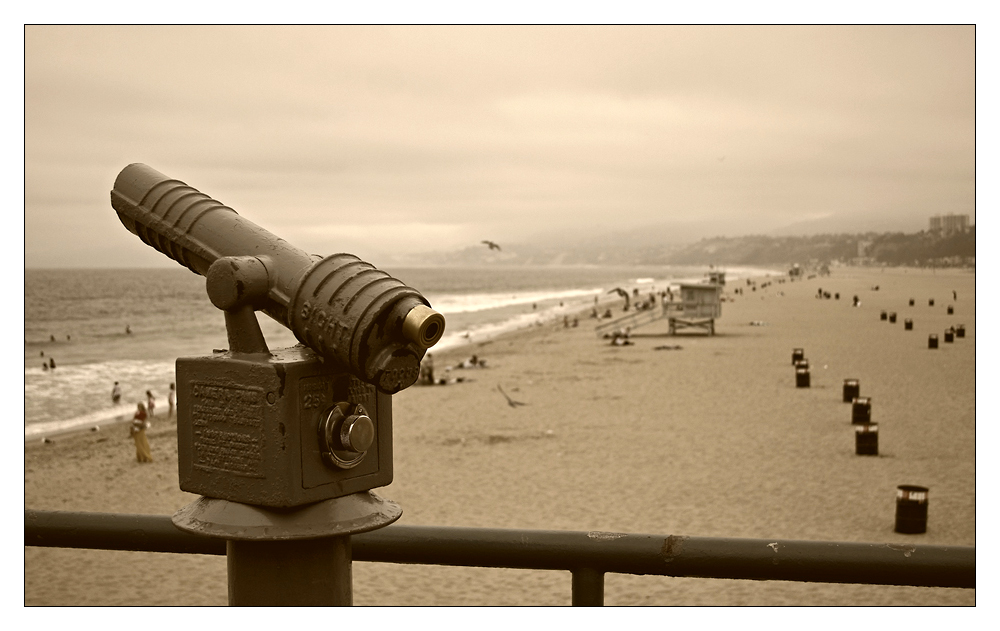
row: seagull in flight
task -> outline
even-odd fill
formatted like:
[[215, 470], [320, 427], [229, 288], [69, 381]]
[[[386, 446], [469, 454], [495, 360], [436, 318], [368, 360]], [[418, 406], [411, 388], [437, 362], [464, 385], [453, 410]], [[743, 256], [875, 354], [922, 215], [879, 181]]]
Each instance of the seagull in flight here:
[[628, 309], [630, 302], [630, 298], [628, 292], [620, 287], [608, 291], [607, 293], [617, 293], [625, 299], [626, 304], [625, 308]]
[[497, 251], [501, 250], [501, 247], [496, 243], [492, 241], [488, 240], [484, 240], [480, 243], [488, 245], [490, 250], [496, 249]]

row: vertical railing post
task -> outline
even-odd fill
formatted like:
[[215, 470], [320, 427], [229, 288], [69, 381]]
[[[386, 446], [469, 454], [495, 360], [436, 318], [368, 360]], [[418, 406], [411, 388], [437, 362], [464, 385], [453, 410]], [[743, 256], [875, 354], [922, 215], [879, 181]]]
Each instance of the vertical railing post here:
[[572, 606], [604, 606], [604, 572], [589, 568], [577, 568], [572, 571]]
[[330, 499], [300, 507], [280, 510], [205, 497], [199, 498], [175, 513], [171, 522], [183, 531], [226, 539], [229, 604], [237, 606], [350, 606], [352, 602], [352, 557], [351, 536], [383, 527], [397, 520], [402, 512], [399, 506], [370, 492], [364, 492]]
[[352, 606], [352, 579], [350, 535], [288, 541], [249, 541], [231, 540], [227, 542], [227, 559], [229, 602], [230, 606]]

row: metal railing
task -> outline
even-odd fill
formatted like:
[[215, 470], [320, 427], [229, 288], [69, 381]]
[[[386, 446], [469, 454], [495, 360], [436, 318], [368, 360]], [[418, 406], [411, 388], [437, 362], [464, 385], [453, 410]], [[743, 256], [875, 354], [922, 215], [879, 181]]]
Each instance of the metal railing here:
[[[696, 537], [614, 533], [412, 526], [394, 525], [350, 537], [352, 559], [358, 561], [436, 565], [570, 571], [572, 575], [572, 605], [603, 605], [605, 573], [687, 577], [966, 588], [975, 588], [975, 547]], [[33, 546], [226, 555], [226, 540], [201, 536], [178, 530], [167, 516], [25, 510], [25, 546]]]

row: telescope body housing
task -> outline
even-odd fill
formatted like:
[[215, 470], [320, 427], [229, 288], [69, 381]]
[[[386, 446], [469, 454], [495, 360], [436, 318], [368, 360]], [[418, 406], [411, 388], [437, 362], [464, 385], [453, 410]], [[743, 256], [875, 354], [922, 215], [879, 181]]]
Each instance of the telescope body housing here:
[[427, 349], [439, 340], [444, 330], [444, 317], [433, 311], [419, 292], [351, 254], [336, 254], [325, 258], [305, 252], [240, 216], [232, 209], [180, 181], [172, 179], [143, 164], [131, 164], [120, 173], [111, 192], [111, 202], [124, 226], [147, 244], [196, 273], [207, 277], [207, 290], [215, 306], [228, 310], [247, 305], [263, 312], [291, 330], [299, 340], [326, 360], [390, 395], [412, 384], [419, 376], [419, 363]]
[[[187, 492], [257, 506], [288, 508], [390, 485], [393, 477], [391, 396], [345, 372], [332, 371], [308, 348], [298, 346], [274, 351], [268, 356], [222, 352], [206, 357], [178, 358], [176, 368], [178, 399], [178, 467], [180, 488]], [[322, 437], [325, 419], [338, 406], [362, 406], [371, 422], [372, 440], [356, 456], [356, 463], [344, 467], [329, 463]]]

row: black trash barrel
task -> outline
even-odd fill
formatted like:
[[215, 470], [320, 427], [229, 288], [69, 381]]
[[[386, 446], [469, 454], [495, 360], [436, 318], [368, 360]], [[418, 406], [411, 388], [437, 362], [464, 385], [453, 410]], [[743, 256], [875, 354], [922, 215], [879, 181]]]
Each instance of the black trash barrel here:
[[796, 388], [810, 388], [810, 373], [808, 368], [796, 368]]
[[912, 330], [913, 328], [913, 323], [912, 319], [905, 319], [904, 322], [904, 329], [907, 330]]
[[915, 305], [915, 301], [912, 297], [910, 300], [909, 298], [909, 306], [913, 306]]
[[901, 485], [897, 487], [896, 499], [895, 532], [906, 534], [918, 534], [926, 532], [928, 497], [929, 488], [915, 485]]
[[931, 306], [934, 306], [934, 300], [935, 299], [931, 298], [928, 303], [930, 307]]
[[855, 379], [845, 379], [843, 387], [843, 402], [852, 403], [854, 399], [860, 396], [860, 389], [859, 380]]
[[955, 329], [955, 331], [956, 337], [960, 338], [964, 338], [965, 336], [965, 329], [964, 325], [960, 324]]
[[878, 424], [869, 423], [855, 426], [855, 431], [856, 455], [878, 455]]
[[840, 295], [839, 293], [835, 293], [835, 299], [838, 300], [840, 299]]
[[794, 348], [792, 355], [792, 364], [795, 365], [797, 361], [804, 359], [804, 349], [800, 348]]
[[949, 305], [947, 308], [947, 313], [948, 315], [952, 315], [954, 313], [954, 309], [953, 306]]
[[934, 349], [938, 348], [938, 337], [934, 334], [930, 334], [928, 341], [928, 349]]
[[954, 329], [950, 328], [944, 332], [944, 341], [947, 343], [953, 343], [954, 339]]
[[871, 401], [870, 397], [855, 397], [852, 402], [852, 424], [871, 424]]
[[895, 323], [897, 319], [897, 314], [894, 312], [890, 312], [888, 318], [889, 322], [891, 323]]
[[880, 314], [880, 320], [887, 320], [887, 312], [883, 310]]

